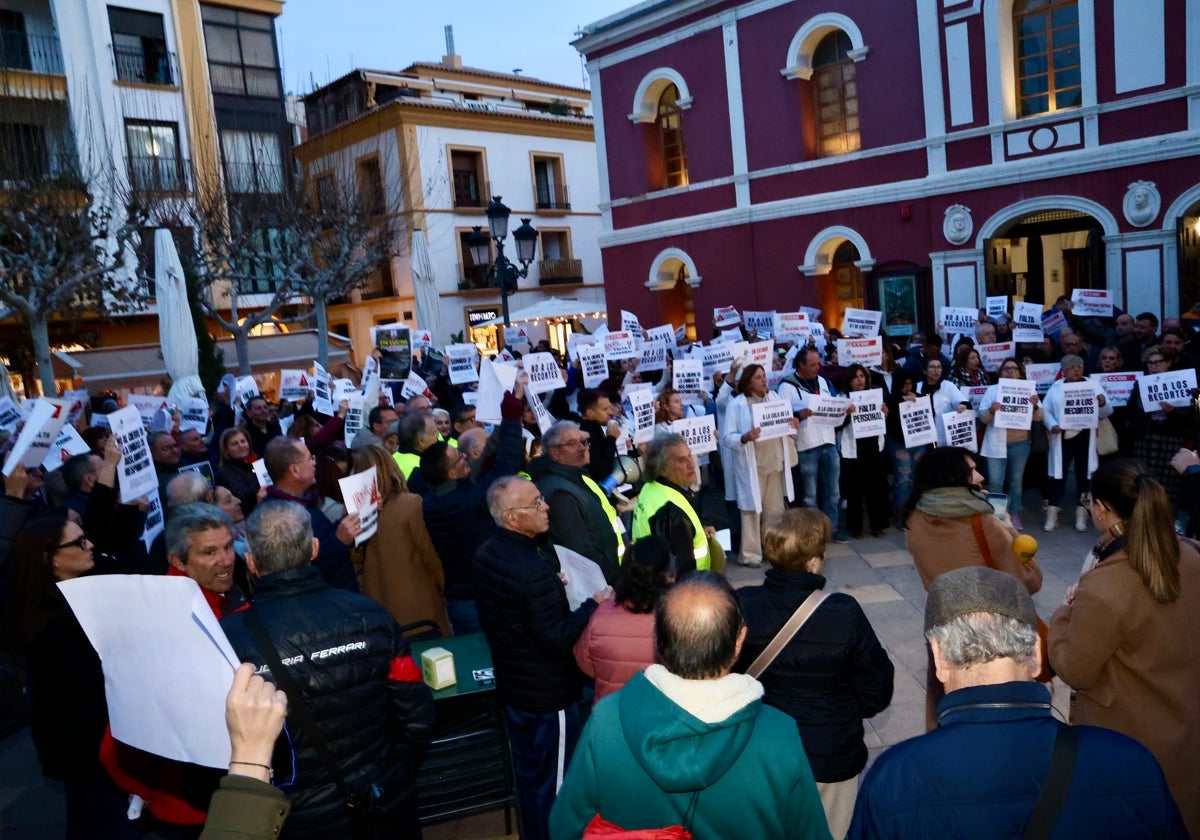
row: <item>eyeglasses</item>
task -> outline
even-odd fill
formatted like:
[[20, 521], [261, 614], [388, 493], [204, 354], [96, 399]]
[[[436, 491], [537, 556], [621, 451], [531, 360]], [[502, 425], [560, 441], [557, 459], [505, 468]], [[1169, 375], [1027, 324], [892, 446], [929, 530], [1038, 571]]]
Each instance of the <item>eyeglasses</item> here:
[[590, 440], [585, 438], [571, 441], [566, 441], [556, 444], [557, 447], [567, 447], [579, 449], [583, 449], [590, 448], [591, 443]]
[[90, 541], [85, 533], [81, 533], [77, 538], [66, 543], [54, 546], [53, 551], [57, 551], [73, 547], [76, 548], [83, 549], [85, 544], [86, 543], [90, 543]]
[[507, 512], [517, 510], [539, 510], [546, 506], [547, 504], [544, 498], [539, 495], [530, 505], [510, 507], [503, 512]]
[[1169, 364], [1167, 360], [1159, 358], [1160, 359], [1148, 359], [1146, 362], [1147, 366], [1152, 366]]

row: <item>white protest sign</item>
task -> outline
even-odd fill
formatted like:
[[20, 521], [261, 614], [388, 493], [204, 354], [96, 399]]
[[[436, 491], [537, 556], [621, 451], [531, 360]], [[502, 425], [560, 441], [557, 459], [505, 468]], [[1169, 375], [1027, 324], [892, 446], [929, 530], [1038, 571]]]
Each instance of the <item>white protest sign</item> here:
[[932, 404], [930, 396], [922, 396], [913, 401], [901, 400], [898, 404], [900, 421], [906, 447], [911, 448], [928, 444], [936, 444], [938, 439], [936, 430], [933, 424]]
[[846, 412], [851, 403], [849, 399], [844, 397], [838, 397], [822, 394], [813, 394], [808, 396], [806, 405], [813, 412], [806, 420], [810, 427], [821, 427], [836, 428], [846, 422]]
[[424, 379], [414, 371], [410, 371], [401, 389], [401, 399], [408, 400], [415, 396], [423, 396], [428, 399], [432, 399], [433, 395]]
[[847, 308], [844, 315], [841, 332], [844, 336], [868, 338], [879, 335], [882, 316], [882, 311]]
[[207, 400], [201, 397], [186, 397], [181, 408], [180, 431], [195, 430], [202, 434], [206, 431], [209, 417], [209, 406]]
[[481, 361], [478, 393], [464, 392], [464, 402], [469, 395], [475, 399], [477, 421], [484, 423], [498, 423], [502, 420], [501, 409], [502, 400], [506, 391], [511, 392], [515, 390], [515, 384], [519, 371], [515, 366], [495, 363], [487, 358]]
[[46, 398], [37, 398], [13, 447], [4, 463], [3, 474], [8, 477], [19, 463], [28, 469], [40, 465], [50, 451], [59, 432], [66, 422], [68, 405], [64, 401]]
[[1097, 383], [1104, 391], [1108, 404], [1115, 408], [1126, 406], [1141, 375], [1140, 372], [1118, 372], [1116, 373], [1100, 373], [1092, 374], [1089, 378]]
[[824, 326], [821, 322], [810, 320], [809, 325], [809, 336], [815, 343], [819, 347], [823, 347], [826, 341], [826, 331]]
[[320, 414], [330, 415], [334, 414], [331, 392], [331, 376], [318, 362], [314, 361], [313, 384], [313, 410]]
[[6, 396], [0, 398], [0, 429], [9, 430], [13, 429], [23, 416], [20, 408], [12, 398]]
[[52, 472], [61, 467], [64, 462], [74, 456], [90, 452], [90, 448], [73, 425], [68, 423], [63, 425], [42, 462], [42, 467], [47, 473]]
[[980, 410], [982, 400], [988, 390], [988, 386], [985, 385], [981, 386], [958, 386], [963, 395], [967, 397], [971, 404], [972, 410], [978, 413]]
[[358, 514], [361, 531], [355, 538], [355, 545], [361, 545], [376, 534], [378, 526], [378, 517], [381, 500], [377, 479], [377, 468], [373, 466], [365, 470], [337, 480], [342, 491], [347, 513], [351, 515]]
[[1041, 333], [1042, 308], [1040, 304], [1032, 302], [1018, 301], [1013, 304], [1014, 327], [1025, 327]]
[[412, 349], [432, 348], [432, 336], [429, 330], [416, 329], [411, 331], [412, 339]]
[[642, 342], [641, 357], [638, 367], [640, 373], [665, 370], [666, 365], [667, 345], [660, 341], [646, 341]]
[[244, 406], [247, 400], [252, 397], [260, 394], [256, 381], [253, 376], [248, 375], [236, 379], [236, 401], [239, 405]]
[[307, 400], [310, 390], [308, 375], [305, 371], [296, 369], [281, 369], [279, 380], [279, 397], [281, 401], [290, 402], [297, 402]]
[[1078, 317], [1113, 317], [1113, 293], [1109, 290], [1085, 289], [1075, 288], [1072, 293], [1072, 314]]
[[1008, 310], [1008, 300], [1007, 296], [1002, 295], [1000, 296], [986, 296], [986, 313], [989, 318], [994, 318], [1004, 316]]
[[732, 306], [714, 308], [714, 327], [721, 328], [733, 326], [741, 322], [741, 317], [737, 309]]
[[629, 401], [631, 412], [630, 416], [634, 423], [633, 443], [638, 444], [649, 442], [653, 438], [655, 421], [655, 396], [651, 388], [643, 388], [626, 392], [625, 398]]
[[851, 417], [853, 436], [856, 439], [871, 437], [876, 437], [886, 432], [886, 420], [883, 410], [883, 394], [882, 389], [877, 388], [860, 391], [850, 392], [848, 396], [855, 409]]
[[941, 420], [946, 436], [946, 446], [952, 446], [961, 447], [977, 453], [976, 420], [975, 413], [969, 409], [961, 412], [952, 411], [942, 414]]
[[149, 509], [147, 511], [142, 533], [140, 539], [144, 545], [147, 552], [150, 548], [157, 536], [165, 530], [165, 519], [161, 496], [157, 494], [150, 494], [148, 498]]
[[1041, 344], [1044, 336], [1040, 327], [1036, 328], [1022, 327], [1014, 327], [1012, 330], [1012, 338], [1015, 343], [1022, 344]]
[[1015, 358], [1015, 344], [1011, 341], [988, 344], [983, 344], [976, 346], [980, 353], [984, 368], [987, 372], [994, 373], [998, 372], [1003, 361], [1008, 358]]
[[1038, 396], [1044, 396], [1055, 379], [1061, 371], [1061, 366], [1057, 363], [1039, 363], [1025, 365], [1025, 371], [1027, 379], [1035, 383]]
[[546, 406], [538, 396], [526, 390], [525, 396], [526, 400], [532, 411], [541, 432], [545, 434], [555, 422], [555, 418], [550, 414]]
[[113, 434], [122, 450], [122, 458], [119, 470], [120, 498], [122, 503], [129, 504], [143, 496], [157, 495], [158, 484], [145, 431], [137, 409], [132, 406], [128, 406], [108, 415]]
[[703, 362], [696, 359], [678, 359], [673, 362], [672, 368], [673, 380], [672, 385], [674, 389], [682, 394], [690, 394], [705, 390], [704, 381]]
[[137, 410], [144, 428], [148, 431], [151, 429], [156, 414], [167, 407], [166, 398], [149, 395], [136, 394], [130, 393], [126, 399], [127, 406], [132, 406]]
[[703, 374], [705, 378], [710, 379], [717, 373], [728, 373], [736, 356], [736, 349], [733, 342], [722, 342], [709, 345], [703, 348]]
[[758, 364], [770, 370], [772, 357], [774, 350], [774, 340], [770, 339], [745, 344], [745, 349], [740, 355], [742, 369], [749, 364]]
[[636, 314], [625, 310], [621, 310], [621, 331], [628, 332], [637, 337], [643, 336], [643, 331], [638, 318]]
[[[1034, 408], [1029, 399], [1036, 394], [1037, 387], [1035, 382], [1028, 380], [1001, 378], [997, 384], [996, 400], [1000, 405], [1000, 409], [994, 415], [994, 425], [1001, 429], [1031, 430]], [[985, 406], [989, 411], [992, 406]]]
[[547, 352], [525, 354], [522, 360], [526, 372], [529, 378], [526, 390], [536, 395], [562, 388], [566, 385], [563, 379], [562, 373], [553, 355]]
[[353, 396], [361, 395], [359, 388], [349, 379], [340, 378], [333, 381], [333, 389], [332, 402], [339, 407], [341, 402], [349, 399]]
[[1142, 406], [1149, 411], [1157, 410], [1160, 403], [1166, 403], [1178, 408], [1190, 407], [1192, 403], [1191, 391], [1197, 387], [1195, 369], [1188, 368], [1177, 371], [1172, 371], [1160, 374], [1143, 375], [1140, 380]]
[[504, 345], [525, 344], [529, 344], [529, 337], [526, 328], [522, 326], [503, 327]]
[[366, 416], [365, 399], [362, 394], [352, 394], [347, 397], [348, 409], [344, 419], [343, 438], [347, 448], [350, 448], [355, 437], [366, 425], [365, 414]]
[[598, 564], [586, 557], [563, 546], [555, 544], [554, 548], [562, 575], [566, 578], [565, 591], [569, 607], [573, 611], [608, 585]]
[[264, 488], [272, 486], [273, 483], [268, 472], [266, 462], [262, 459], [258, 459], [251, 465], [260, 487]]
[[776, 312], [774, 316], [773, 328], [774, 338], [778, 341], [797, 341], [807, 338], [811, 331], [811, 322], [808, 314], [804, 312]]
[[844, 367], [854, 363], [860, 364], [867, 368], [876, 367], [882, 365], [883, 341], [881, 335], [870, 338], [840, 339], [836, 341], [839, 364]]
[[580, 347], [589, 346], [596, 346], [601, 344], [597, 336], [579, 333], [571, 333], [567, 339], [567, 353], [569, 358], [573, 360], [579, 360]]
[[1065, 430], [1083, 430], [1096, 428], [1099, 420], [1099, 409], [1097, 397], [1097, 384], [1088, 380], [1083, 380], [1078, 382], [1063, 382], [1061, 386], [1062, 392], [1062, 408], [1059, 414], [1059, 427]]
[[379, 405], [381, 389], [381, 367], [379, 361], [370, 355], [364, 365], [360, 390], [364, 400], [364, 405], [369, 408]]
[[68, 404], [68, 414], [66, 424], [75, 424], [83, 414], [87, 403], [89, 399], [89, 392], [85, 389], [77, 390], [66, 390], [60, 398]]
[[715, 419], [711, 414], [698, 417], [684, 418], [670, 423], [668, 427], [671, 432], [680, 435], [686, 440], [691, 451], [697, 456], [713, 452], [717, 449]]
[[945, 306], [941, 308], [939, 322], [942, 334], [946, 335], [951, 333], [974, 334], [974, 328], [978, 319], [978, 310], [967, 307], [955, 307]]
[[671, 323], [652, 328], [646, 331], [646, 337], [648, 341], [662, 341], [669, 349], [674, 350], [677, 348], [677, 343], [675, 330]]
[[628, 331], [608, 332], [603, 339], [604, 357], [606, 361], [618, 361], [623, 359], [639, 357], [640, 353], [638, 352], [634, 336]]
[[446, 346], [445, 353], [449, 368], [449, 377], [452, 384], [462, 384], [480, 381], [476, 367], [477, 350], [474, 344], [455, 344]]
[[768, 311], [744, 311], [743, 316], [743, 322], [748, 332], [760, 338], [774, 337], [774, 322], [775, 310]]
[[1041, 327], [1043, 334], [1048, 335], [1055, 333], [1068, 326], [1068, 323], [1064, 314], [1059, 311], [1054, 311], [1044, 316], [1041, 322]]
[[751, 411], [752, 425], [761, 430], [759, 441], [785, 437], [794, 433], [791, 423], [794, 415], [789, 401], [772, 399], [750, 405]]
[[595, 345], [579, 345], [579, 361], [584, 377], [584, 387], [589, 389], [598, 387], [608, 376], [608, 367], [604, 355], [604, 351], [602, 347]]

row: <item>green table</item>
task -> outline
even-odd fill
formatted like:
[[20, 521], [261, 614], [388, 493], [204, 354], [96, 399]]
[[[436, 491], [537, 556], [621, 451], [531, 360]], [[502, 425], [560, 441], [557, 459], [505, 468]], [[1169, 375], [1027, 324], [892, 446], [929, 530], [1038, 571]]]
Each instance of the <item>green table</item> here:
[[411, 643], [413, 659], [420, 665], [422, 653], [428, 649], [440, 647], [453, 653], [457, 682], [453, 685], [432, 693], [435, 701], [495, 690], [494, 677], [491, 683], [478, 683], [472, 673], [477, 670], [493, 668], [492, 656], [485, 635], [481, 633], [476, 633]]

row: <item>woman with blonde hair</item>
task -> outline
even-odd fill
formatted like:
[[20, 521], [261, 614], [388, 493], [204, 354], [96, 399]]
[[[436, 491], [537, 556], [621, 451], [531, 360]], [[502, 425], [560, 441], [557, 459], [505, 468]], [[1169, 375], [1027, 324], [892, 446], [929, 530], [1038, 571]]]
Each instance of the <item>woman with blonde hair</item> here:
[[1200, 677], [1200, 557], [1193, 542], [1179, 540], [1174, 531], [1174, 512], [1164, 488], [1139, 460], [1117, 459], [1102, 464], [1092, 477], [1091, 518], [1102, 537], [1087, 558], [1079, 582], [1068, 589], [1064, 605], [1059, 607], [1050, 620], [1048, 637], [1049, 659], [1058, 676], [1076, 691], [1071, 723], [1106, 727], [1131, 736], [1147, 747], [1159, 762], [1191, 836], [1200, 837]]
[[378, 532], [355, 550], [356, 565], [361, 569], [360, 584], [363, 592], [387, 608], [401, 626], [425, 619], [433, 620], [440, 627], [443, 636], [451, 635], [443, 593], [444, 577], [443, 569], [424, 523], [421, 497], [409, 491], [403, 476], [393, 458], [381, 446], [369, 445], [355, 451], [351, 474], [361, 473], [375, 466], [379, 495]]
[[260, 485], [252, 464], [260, 459], [253, 453], [249, 436], [243, 427], [236, 426], [224, 430], [219, 439], [219, 450], [220, 459], [215, 471], [215, 484], [229, 489], [239, 500], [244, 514], [248, 516], [257, 504]]

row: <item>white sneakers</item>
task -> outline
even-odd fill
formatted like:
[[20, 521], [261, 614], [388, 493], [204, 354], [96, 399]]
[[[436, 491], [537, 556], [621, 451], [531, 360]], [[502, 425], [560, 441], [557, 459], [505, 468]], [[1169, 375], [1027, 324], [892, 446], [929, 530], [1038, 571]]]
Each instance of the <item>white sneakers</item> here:
[[1061, 508], [1049, 505], [1046, 509], [1046, 518], [1043, 526], [1043, 530], [1048, 532], [1056, 529], [1058, 524], [1058, 519]]

